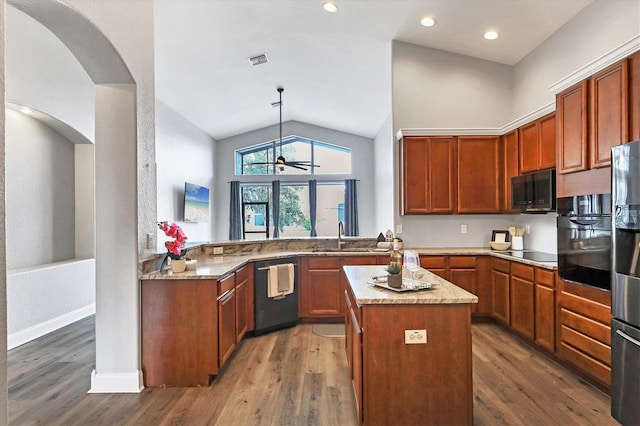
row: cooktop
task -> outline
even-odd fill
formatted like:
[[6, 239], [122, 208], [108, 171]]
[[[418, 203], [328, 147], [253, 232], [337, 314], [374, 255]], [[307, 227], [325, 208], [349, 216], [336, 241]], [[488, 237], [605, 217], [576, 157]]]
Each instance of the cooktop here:
[[532, 251], [507, 251], [506, 254], [516, 257], [534, 261], [541, 262], [557, 262], [557, 254], [548, 253], [544, 252]]

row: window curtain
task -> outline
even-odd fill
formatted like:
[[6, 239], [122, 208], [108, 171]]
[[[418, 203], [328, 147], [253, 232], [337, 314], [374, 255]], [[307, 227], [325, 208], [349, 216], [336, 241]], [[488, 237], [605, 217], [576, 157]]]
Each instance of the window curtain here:
[[317, 195], [317, 180], [309, 180], [308, 185], [309, 183], [309, 200], [310, 222], [310, 237], [317, 237], [316, 223]]
[[272, 183], [272, 187], [273, 207], [272, 206], [273, 213], [273, 217], [274, 229], [273, 238], [279, 238], [279, 218], [280, 196], [280, 181], [275, 179]]
[[359, 236], [358, 215], [357, 200], [356, 179], [345, 179], [345, 236]]
[[242, 239], [242, 214], [241, 209], [240, 186], [240, 181], [230, 181], [230, 199], [229, 222], [229, 240], [238, 240]]

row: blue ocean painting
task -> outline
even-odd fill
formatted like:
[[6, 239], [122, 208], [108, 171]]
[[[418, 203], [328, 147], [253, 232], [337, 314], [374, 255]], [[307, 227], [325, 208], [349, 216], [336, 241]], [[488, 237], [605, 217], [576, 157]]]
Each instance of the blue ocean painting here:
[[209, 219], [209, 188], [186, 182], [185, 183], [184, 212], [184, 222], [207, 222]]

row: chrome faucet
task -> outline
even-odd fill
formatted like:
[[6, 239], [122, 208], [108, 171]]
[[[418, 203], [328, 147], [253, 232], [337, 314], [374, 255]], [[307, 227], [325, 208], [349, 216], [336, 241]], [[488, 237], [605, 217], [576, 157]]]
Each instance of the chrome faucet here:
[[341, 237], [344, 235], [345, 231], [344, 230], [344, 225], [342, 221], [339, 221], [338, 224], [338, 246], [338, 250], [341, 250], [343, 245], [347, 243], [344, 240], [343, 242]]

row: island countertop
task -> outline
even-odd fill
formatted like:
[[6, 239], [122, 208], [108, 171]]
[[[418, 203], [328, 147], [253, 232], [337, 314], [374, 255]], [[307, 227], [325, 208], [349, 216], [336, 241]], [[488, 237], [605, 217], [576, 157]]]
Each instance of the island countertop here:
[[424, 290], [400, 292], [377, 287], [372, 284], [372, 277], [386, 274], [384, 266], [380, 265], [368, 265], [364, 266], [343, 266], [349, 284], [355, 297], [357, 305], [386, 304], [469, 304], [478, 302], [477, 296], [430, 272], [428, 270], [422, 269], [413, 276], [434, 284], [433, 288]]

